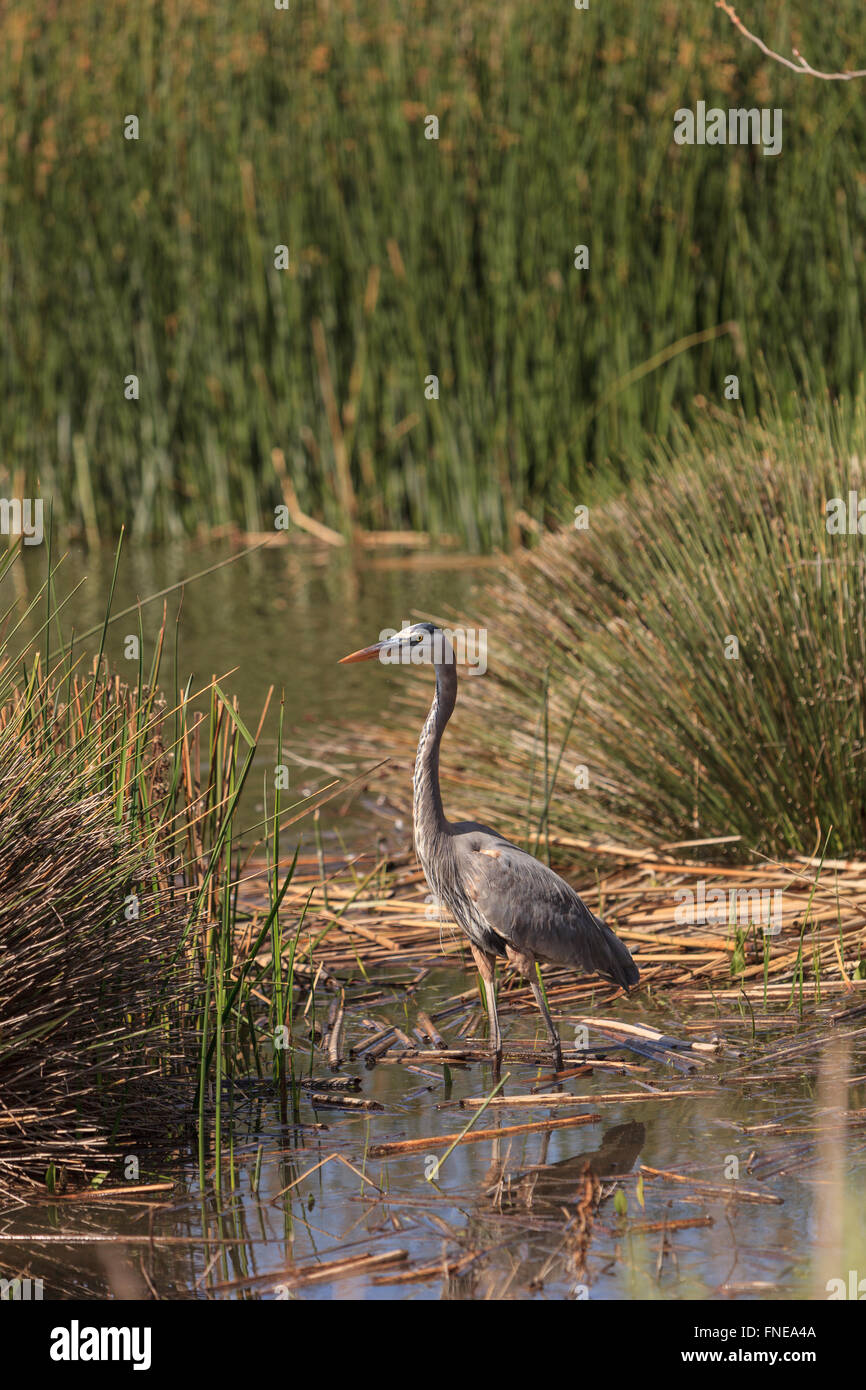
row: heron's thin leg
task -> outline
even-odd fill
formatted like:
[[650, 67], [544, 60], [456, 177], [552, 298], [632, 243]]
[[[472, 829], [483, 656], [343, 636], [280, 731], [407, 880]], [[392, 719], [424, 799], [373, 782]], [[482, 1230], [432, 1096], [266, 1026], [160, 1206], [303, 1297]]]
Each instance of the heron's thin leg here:
[[535, 1001], [544, 1019], [550, 1040], [554, 1048], [557, 1071], [563, 1071], [563, 1064], [560, 1037], [549, 1012], [544, 995], [538, 980], [534, 967], [529, 978], [532, 991]]
[[502, 1047], [495, 992], [495, 957], [486, 954], [470, 943], [473, 955], [484, 985], [487, 1006], [491, 1048], [494, 1054], [494, 1064], [497, 1074], [501, 1065]]

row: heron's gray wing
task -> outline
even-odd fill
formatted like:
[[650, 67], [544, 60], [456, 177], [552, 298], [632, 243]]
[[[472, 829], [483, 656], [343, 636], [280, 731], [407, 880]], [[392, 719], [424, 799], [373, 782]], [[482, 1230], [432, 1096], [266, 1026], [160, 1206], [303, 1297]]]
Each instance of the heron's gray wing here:
[[557, 874], [523, 850], [493, 833], [473, 828], [455, 836], [455, 852], [467, 895], [476, 913], [514, 949], [545, 961], [586, 971], [603, 973], [627, 988], [638, 982], [638, 971], [626, 947], [610, 929], [588, 909], [576, 892]]

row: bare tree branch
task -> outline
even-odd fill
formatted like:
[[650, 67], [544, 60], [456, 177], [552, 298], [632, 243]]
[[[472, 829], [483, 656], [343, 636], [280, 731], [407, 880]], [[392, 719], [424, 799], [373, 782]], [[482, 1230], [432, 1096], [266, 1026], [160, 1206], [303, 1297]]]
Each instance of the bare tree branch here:
[[832, 73], [824, 72], [814, 69], [797, 49], [792, 49], [795, 61], [786, 58], [770, 49], [762, 40], [748, 30], [738, 16], [732, 5], [725, 0], [715, 0], [716, 7], [723, 11], [737, 30], [748, 40], [756, 45], [762, 53], [783, 65], [798, 75], [807, 75], [829, 81], [844, 81], [866, 77], [866, 70], [850, 71]]

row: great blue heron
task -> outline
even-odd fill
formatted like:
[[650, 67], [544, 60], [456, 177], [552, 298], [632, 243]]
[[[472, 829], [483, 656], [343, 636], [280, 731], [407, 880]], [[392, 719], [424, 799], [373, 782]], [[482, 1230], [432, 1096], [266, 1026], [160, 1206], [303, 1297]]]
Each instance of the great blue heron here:
[[437, 689], [419, 740], [413, 782], [413, 820], [416, 851], [432, 894], [446, 905], [466, 935], [484, 985], [488, 1012], [490, 1038], [497, 1070], [501, 1063], [501, 1037], [496, 1006], [495, 969], [497, 958], [505, 957], [528, 981], [553, 1045], [558, 1070], [562, 1070], [561, 1043], [539, 982], [536, 963], [550, 963], [604, 975], [627, 990], [639, 981], [639, 972], [629, 952], [613, 931], [590, 911], [570, 885], [548, 867], [488, 827], [472, 821], [451, 823], [444, 816], [439, 783], [439, 752], [442, 735], [456, 704], [457, 678], [453, 646], [445, 633], [429, 621], [408, 626], [393, 636], [341, 658], [343, 663], [379, 659], [385, 662], [433, 662]]

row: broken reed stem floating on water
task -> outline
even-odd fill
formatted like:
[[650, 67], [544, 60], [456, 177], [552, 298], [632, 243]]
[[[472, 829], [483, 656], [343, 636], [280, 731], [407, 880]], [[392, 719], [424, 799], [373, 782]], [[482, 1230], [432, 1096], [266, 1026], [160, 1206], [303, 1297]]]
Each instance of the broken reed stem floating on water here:
[[576, 1126], [582, 1124], [596, 1124], [602, 1119], [596, 1113], [558, 1119], [550, 1119], [478, 1131], [465, 1129], [455, 1134], [435, 1135], [413, 1140], [395, 1141], [373, 1145], [368, 1150], [371, 1157], [391, 1158], [422, 1151], [443, 1144], [472, 1143], [508, 1137], [513, 1135]]
[[210, 1292], [224, 1292], [253, 1287], [263, 1283], [279, 1287], [299, 1287], [310, 1284], [356, 1277], [374, 1270], [405, 1262], [409, 1257], [407, 1251], [399, 1249], [385, 1252], [342, 1257], [333, 1260], [301, 1266], [292, 1266], [267, 1273], [252, 1275], [236, 1280], [210, 1286]]
[[639, 1172], [649, 1178], [688, 1185], [700, 1192], [730, 1200], [772, 1205], [783, 1205], [783, 1199], [771, 1193], [764, 1193], [741, 1188], [735, 1183], [726, 1186], [671, 1172], [641, 1165]]
[[[629, 1103], [650, 1103], [689, 1098], [707, 1097], [717, 1095], [717, 1091], [687, 1087], [677, 1091], [664, 1091], [651, 1088], [644, 1092], [624, 1092], [581, 1096], [564, 1093], [553, 1093], [549, 1095], [523, 1095], [508, 1097], [497, 1097], [488, 1102], [492, 1107], [524, 1106], [538, 1104], [542, 1106], [589, 1105]], [[448, 1108], [473, 1108], [483, 1103], [473, 1097], [467, 1097], [446, 1103]]]

